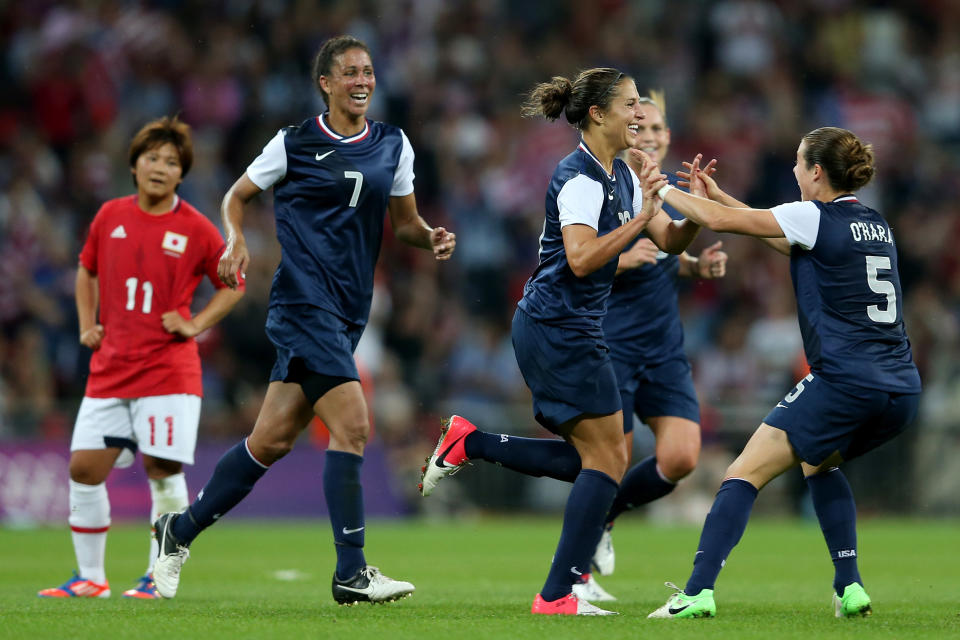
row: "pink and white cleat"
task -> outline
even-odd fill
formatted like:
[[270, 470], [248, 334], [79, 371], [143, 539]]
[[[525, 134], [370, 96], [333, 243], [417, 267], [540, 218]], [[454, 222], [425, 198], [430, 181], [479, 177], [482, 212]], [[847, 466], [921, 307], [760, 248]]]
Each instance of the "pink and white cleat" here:
[[554, 615], [617, 615], [619, 613], [602, 609], [578, 597], [572, 593], [552, 601], [545, 601], [539, 592], [535, 598], [531, 610], [531, 614]]
[[426, 497], [432, 493], [439, 481], [461, 469], [469, 460], [465, 453], [464, 441], [469, 434], [478, 431], [476, 427], [463, 417], [453, 415], [449, 420], [444, 422], [437, 446], [422, 468], [422, 474], [419, 488], [422, 495]]

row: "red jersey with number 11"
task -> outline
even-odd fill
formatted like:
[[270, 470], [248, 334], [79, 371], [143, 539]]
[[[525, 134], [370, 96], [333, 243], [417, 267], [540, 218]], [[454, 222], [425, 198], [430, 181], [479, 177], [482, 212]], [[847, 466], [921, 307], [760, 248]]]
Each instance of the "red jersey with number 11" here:
[[205, 274], [217, 288], [224, 288], [217, 275], [217, 265], [225, 243], [214, 224], [186, 202], [178, 198], [172, 211], [161, 215], [151, 215], [140, 208], [136, 195], [107, 201], [100, 209], [91, 225], [88, 237], [80, 255], [80, 264], [99, 280], [99, 322], [105, 327], [101, 347], [93, 352], [85, 395], [89, 397], [132, 398], [180, 393], [202, 395], [201, 368], [196, 341], [166, 332], [160, 316], [167, 311], [178, 310], [186, 319], [191, 317], [190, 308], [194, 292]]

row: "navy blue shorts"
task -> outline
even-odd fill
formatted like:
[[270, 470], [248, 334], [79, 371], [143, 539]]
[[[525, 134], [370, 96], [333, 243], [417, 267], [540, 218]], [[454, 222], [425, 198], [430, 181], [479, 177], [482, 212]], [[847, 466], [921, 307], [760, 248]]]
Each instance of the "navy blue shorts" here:
[[307, 369], [313, 373], [359, 380], [359, 376], [353, 354], [365, 327], [345, 322], [337, 316], [323, 309], [310, 305], [278, 305], [269, 308], [266, 324], [266, 334], [277, 350], [277, 358], [270, 375], [270, 381], [285, 381], [288, 377], [291, 359], [298, 358], [302, 359]]
[[797, 384], [794, 388], [764, 419], [764, 423], [785, 431], [791, 445], [799, 458], [808, 464], [819, 465], [837, 450], [845, 461], [856, 458], [890, 440], [906, 429], [916, 416], [921, 394], [896, 393], [864, 388], [836, 382], [827, 382], [817, 375], [811, 373]]
[[565, 328], [538, 322], [518, 308], [513, 318], [512, 337], [516, 358], [523, 377], [533, 396], [533, 407], [536, 421], [555, 434], [561, 425], [583, 414], [610, 415], [621, 409], [620, 397], [613, 367], [601, 327], [591, 330], [580, 328]]
[[630, 433], [633, 429], [633, 417], [627, 415], [627, 409], [632, 407], [634, 412], [643, 420], [652, 417], [671, 416], [684, 418], [700, 424], [700, 411], [692, 376], [691, 366], [682, 352], [660, 363], [649, 365], [630, 363], [614, 358], [613, 363], [619, 384], [622, 405], [625, 409], [624, 414], [624, 433]]

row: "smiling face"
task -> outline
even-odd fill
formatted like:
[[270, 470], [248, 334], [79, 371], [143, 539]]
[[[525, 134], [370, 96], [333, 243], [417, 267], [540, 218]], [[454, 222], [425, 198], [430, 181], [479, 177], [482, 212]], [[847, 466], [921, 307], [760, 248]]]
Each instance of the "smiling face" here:
[[666, 125], [662, 114], [655, 104], [643, 102], [639, 106], [643, 117], [638, 126], [636, 147], [643, 151], [658, 164], [662, 165], [670, 144], [670, 130]]
[[372, 62], [368, 53], [362, 49], [352, 48], [333, 58], [330, 74], [320, 76], [319, 81], [321, 89], [326, 92], [328, 105], [331, 113], [355, 121], [363, 118], [368, 108], [376, 83]]
[[619, 84], [613, 96], [607, 109], [603, 111], [603, 117], [601, 124], [608, 139], [618, 151], [635, 146], [638, 139], [638, 132], [643, 115], [639, 101], [639, 96], [634, 80], [625, 77]]
[[158, 146], [146, 149], [137, 157], [135, 165], [131, 170], [134, 176], [139, 194], [155, 201], [159, 201], [172, 197], [177, 187], [181, 183], [183, 172], [179, 152], [173, 143], [167, 142]]

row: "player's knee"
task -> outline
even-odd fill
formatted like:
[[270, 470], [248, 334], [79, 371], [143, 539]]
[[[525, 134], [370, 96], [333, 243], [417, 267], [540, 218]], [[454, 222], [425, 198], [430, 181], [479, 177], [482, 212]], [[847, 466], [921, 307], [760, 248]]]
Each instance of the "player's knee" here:
[[365, 418], [345, 421], [338, 425], [336, 429], [338, 440], [351, 449], [356, 449], [363, 450], [367, 443], [369, 436], [370, 428], [369, 421]]
[[667, 456], [657, 458], [657, 463], [661, 473], [672, 482], [676, 482], [682, 479], [688, 475], [695, 469], [698, 462], [699, 450], [684, 450], [673, 452]]
[[254, 445], [248, 441], [248, 445], [251, 453], [255, 459], [265, 465], [271, 465], [286, 455], [292, 450], [294, 442], [293, 440], [278, 439], [267, 442]]
[[97, 470], [85, 465], [71, 461], [69, 468], [70, 479], [77, 483], [88, 485], [97, 485], [105, 480], [99, 476], [101, 475]]

